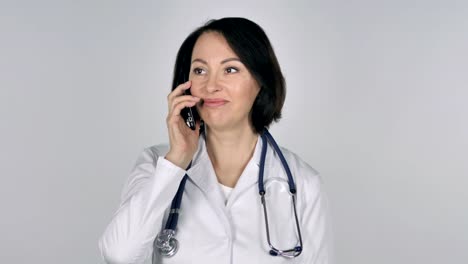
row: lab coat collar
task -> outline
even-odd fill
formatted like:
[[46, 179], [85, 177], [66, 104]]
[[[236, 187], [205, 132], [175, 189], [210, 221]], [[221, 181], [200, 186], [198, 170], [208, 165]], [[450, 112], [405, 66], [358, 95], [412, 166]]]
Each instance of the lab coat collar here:
[[[206, 147], [206, 135], [203, 133], [199, 138], [199, 142], [197, 150], [194, 155], [192, 161], [192, 167], [196, 166], [200, 163], [205, 162], [207, 158], [210, 162]], [[260, 165], [260, 161], [262, 144], [262, 140], [261, 135], [258, 135], [258, 137], [254, 152], [250, 161], [248, 162], [252, 162], [258, 166]], [[267, 160], [268, 158], [268, 152], [270, 151], [267, 147]]]
[[187, 174], [194, 185], [195, 185], [202, 191], [208, 202], [219, 219], [223, 224], [226, 233], [229, 237], [233, 238], [233, 232], [229, 223], [229, 214], [228, 214], [224, 204], [224, 198], [218, 183], [217, 178], [206, 148], [206, 141], [204, 135], [201, 135], [199, 141], [198, 148], [193, 158], [191, 168], [187, 170]]
[[[213, 204], [213, 205], [225, 207], [224, 202], [224, 196], [220, 187], [212, 164], [207, 152], [205, 135], [200, 135], [198, 148], [193, 158], [191, 168], [187, 170], [187, 174], [194, 184], [199, 187]], [[246, 166], [230, 196], [227, 206], [229, 207], [235, 200], [237, 196], [243, 193], [243, 192], [254, 184], [258, 183], [258, 176], [261, 153], [262, 146], [263, 144], [261, 136], [259, 134], [254, 152], [251, 159]], [[265, 175], [268, 175], [268, 168], [270, 168], [271, 160], [273, 156], [271, 146], [267, 150], [265, 165]]]
[[206, 145], [206, 139], [203, 133], [199, 138], [198, 148], [193, 157], [190, 169], [187, 170], [187, 174], [192, 181], [201, 189], [204, 191], [207, 191], [207, 188], [206, 188], [211, 181], [209, 176], [215, 176], [213, 167], [207, 152]]

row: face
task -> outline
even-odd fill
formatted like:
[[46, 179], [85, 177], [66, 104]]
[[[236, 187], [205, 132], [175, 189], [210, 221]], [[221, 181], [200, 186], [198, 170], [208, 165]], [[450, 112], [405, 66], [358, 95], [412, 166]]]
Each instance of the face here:
[[190, 90], [193, 96], [202, 98], [202, 102], [197, 105], [197, 109], [201, 117], [209, 128], [222, 129], [227, 129], [236, 128], [240, 126], [251, 126], [249, 118], [249, 114], [256, 97], [260, 89], [256, 81], [239, 58], [232, 50], [222, 35], [218, 33], [210, 32], [202, 34], [198, 39], [194, 47], [192, 54], [192, 59], [190, 71], [190, 80], [192, 80], [192, 86]]

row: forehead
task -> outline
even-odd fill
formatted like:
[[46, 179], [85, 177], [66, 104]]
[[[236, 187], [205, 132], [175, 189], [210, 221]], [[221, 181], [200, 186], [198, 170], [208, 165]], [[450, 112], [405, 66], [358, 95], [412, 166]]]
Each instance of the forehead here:
[[205, 32], [198, 38], [194, 46], [192, 53], [192, 60], [196, 58], [207, 60], [223, 60], [227, 58], [239, 58], [230, 47], [226, 40], [220, 33], [214, 32]]

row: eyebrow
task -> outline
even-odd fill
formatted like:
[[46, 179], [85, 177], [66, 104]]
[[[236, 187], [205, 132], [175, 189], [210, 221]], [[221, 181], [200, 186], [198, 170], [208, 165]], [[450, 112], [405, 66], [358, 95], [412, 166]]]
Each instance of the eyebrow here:
[[[219, 64], [223, 64], [230, 61], [237, 61], [241, 62], [240, 59], [236, 58], [229, 58], [227, 59], [226, 59], [220, 62], [222, 63]], [[193, 65], [193, 63], [198, 61], [199, 62], [204, 64], [208, 64], [205, 60], [197, 58], [193, 60], [192, 63]]]

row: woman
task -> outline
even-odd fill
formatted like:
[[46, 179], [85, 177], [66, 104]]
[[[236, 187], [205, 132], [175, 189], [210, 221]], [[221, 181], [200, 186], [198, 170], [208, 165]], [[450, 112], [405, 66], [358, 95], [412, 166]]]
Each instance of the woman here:
[[[168, 96], [168, 110], [167, 123], [170, 143], [168, 147], [159, 145], [146, 148], [140, 156], [123, 190], [120, 206], [99, 242], [102, 257], [109, 263], [141, 263], [152, 258], [154, 263], [330, 263], [329, 221], [326, 212], [326, 204], [318, 173], [296, 155], [286, 149], [280, 148], [291, 170], [296, 190], [295, 199], [297, 211], [297, 221], [287, 175], [278, 154], [273, 148], [270, 141], [264, 141], [264, 129], [280, 118], [285, 95], [285, 83], [277, 60], [267, 36], [257, 24], [244, 18], [224, 18], [217, 20], [212, 20], [189, 35], [182, 45], [178, 53], [175, 66], [172, 92]], [[170, 245], [158, 240], [166, 227], [170, 211], [179, 214], [175, 237], [179, 243], [174, 256], [165, 256], [164, 246]], [[268, 228], [259, 192], [259, 172], [262, 165], [262, 146], [266, 146], [264, 177]], [[170, 207], [182, 181], [186, 185], [179, 191], [183, 194], [180, 211]], [[191, 107], [196, 121], [194, 128], [190, 129], [181, 113]], [[270, 243], [276, 249], [294, 249], [289, 252], [271, 251]]]

